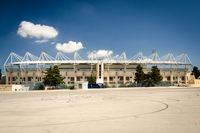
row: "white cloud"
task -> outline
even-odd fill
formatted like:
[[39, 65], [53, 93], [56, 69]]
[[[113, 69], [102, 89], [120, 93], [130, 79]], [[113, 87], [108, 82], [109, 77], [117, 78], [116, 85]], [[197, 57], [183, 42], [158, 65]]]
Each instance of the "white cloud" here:
[[45, 25], [37, 24], [31, 23], [33, 22], [22, 21], [19, 26], [17, 33], [18, 34], [23, 37], [25, 38], [29, 37], [30, 38], [34, 38], [38, 40], [34, 41], [38, 43], [43, 43], [49, 41], [47, 40], [55, 38], [58, 34], [58, 32], [54, 27]]
[[36, 43], [45, 43], [49, 41], [46, 39], [42, 39], [44, 40], [39, 40], [33, 41]]
[[88, 53], [88, 58], [90, 59], [94, 58], [95, 60], [95, 58], [98, 59], [102, 59], [113, 55], [113, 51], [109, 50], [96, 50], [98, 51], [93, 51]]
[[52, 41], [51, 44], [55, 44], [57, 42]]
[[69, 41], [69, 42], [61, 44], [62, 43], [57, 43], [56, 45], [56, 49], [59, 51], [66, 53], [72, 53], [80, 50], [84, 48], [82, 43], [80, 42]]

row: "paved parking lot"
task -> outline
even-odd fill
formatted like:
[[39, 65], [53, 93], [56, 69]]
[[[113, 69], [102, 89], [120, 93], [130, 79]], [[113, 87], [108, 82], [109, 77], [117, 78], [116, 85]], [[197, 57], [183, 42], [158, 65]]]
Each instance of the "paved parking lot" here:
[[148, 133], [200, 133], [200, 88], [151, 88], [125, 89], [87, 90], [60, 91], [26, 92], [0, 92], [0, 133], [76, 133]]

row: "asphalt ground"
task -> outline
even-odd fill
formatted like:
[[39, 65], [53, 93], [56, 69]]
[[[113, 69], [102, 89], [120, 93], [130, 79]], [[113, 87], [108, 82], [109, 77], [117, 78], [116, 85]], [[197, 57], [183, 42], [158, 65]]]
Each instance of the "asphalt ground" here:
[[0, 92], [0, 133], [148, 133], [200, 133], [200, 88], [128, 88], [130, 89], [123, 88], [113, 89], [83, 90], [70, 90], [48, 91], [15, 92]]

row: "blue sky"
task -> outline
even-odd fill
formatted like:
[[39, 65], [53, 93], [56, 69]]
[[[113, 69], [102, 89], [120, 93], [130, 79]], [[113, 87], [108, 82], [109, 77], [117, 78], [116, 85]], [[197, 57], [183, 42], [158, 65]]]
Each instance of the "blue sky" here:
[[[42, 50], [55, 57], [57, 51], [56, 48], [57, 43], [69, 43], [69, 41], [77, 42], [81, 42], [84, 48], [79, 50], [79, 54], [86, 59], [88, 51], [103, 49], [112, 51], [114, 55], [125, 51], [128, 57], [131, 57], [141, 50], [145, 55], [149, 55], [153, 49], [157, 50], [161, 56], [171, 51], [176, 56], [186, 51], [194, 65], [200, 66], [199, 54], [200, 48], [200, 1], [196, 0], [58, 0], [60, 1], [52, 0], [0, 0], [0, 43], [1, 47], [0, 52], [0, 67], [2, 68], [4, 62], [11, 51], [13, 51], [22, 56], [28, 51], [38, 56]], [[30, 23], [49, 26], [54, 28], [59, 34], [44, 43], [35, 43], [39, 39], [32, 36], [24, 37], [16, 32], [19, 30], [20, 25], [23, 20]], [[72, 53], [65, 53], [71, 58]]]

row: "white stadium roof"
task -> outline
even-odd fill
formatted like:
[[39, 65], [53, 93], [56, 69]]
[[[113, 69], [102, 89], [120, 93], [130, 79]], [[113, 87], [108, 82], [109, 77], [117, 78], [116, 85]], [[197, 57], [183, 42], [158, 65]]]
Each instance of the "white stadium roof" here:
[[55, 58], [51, 56], [45, 52], [40, 52], [42, 53], [38, 56], [36, 56], [30, 53], [31, 52], [26, 52], [24, 56], [21, 56], [13, 52], [11, 52], [6, 60], [4, 64], [5, 68], [6, 66], [15, 65], [20, 65], [27, 64], [25, 65], [32, 64], [53, 64], [72, 63], [96, 63], [100, 62], [109, 63], [123, 63], [127, 64], [131, 63], [146, 64], [152, 64], [175, 65], [192, 65], [192, 63], [186, 53], [180, 54], [179, 56], [175, 57], [174, 56], [172, 53], [168, 53], [162, 57], [161, 58], [157, 52], [153, 52], [150, 56], [144, 56], [142, 52], [140, 52], [135, 55], [131, 58], [127, 58], [126, 54], [124, 51], [120, 56], [116, 57], [111, 57], [113, 56], [106, 57], [102, 59], [97, 59], [95, 56], [89, 59], [85, 59], [81, 58], [79, 54], [76, 51], [74, 54], [73, 59], [68, 58], [66, 55], [60, 52], [57, 53]]

